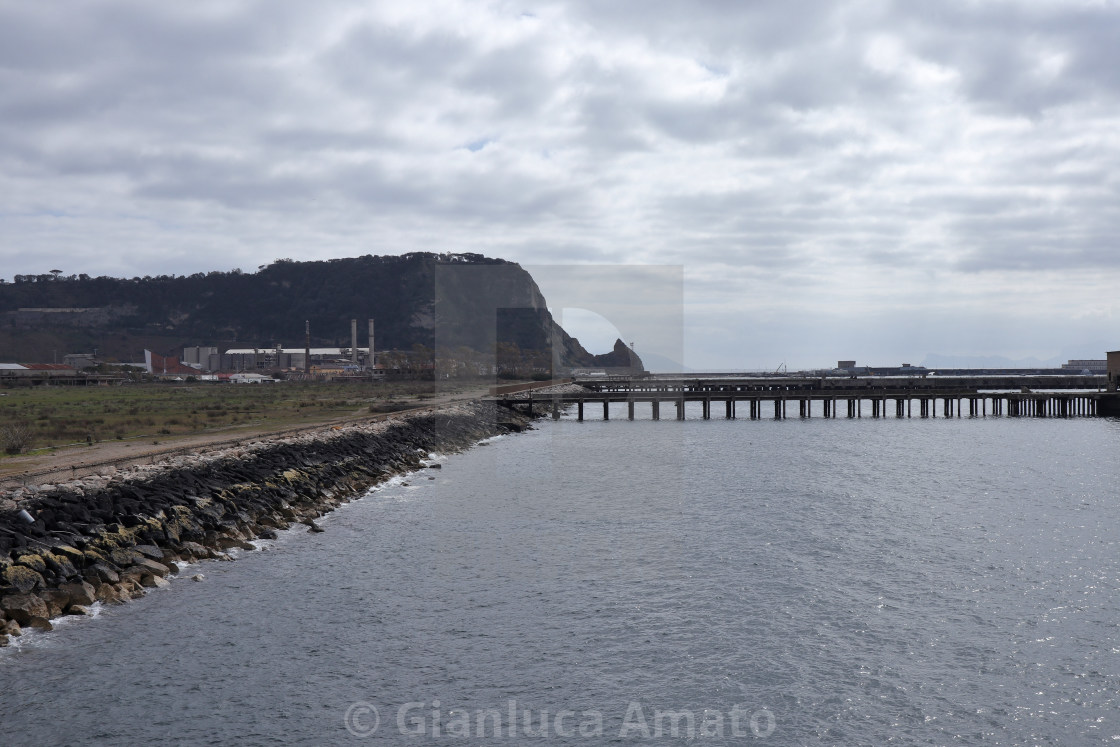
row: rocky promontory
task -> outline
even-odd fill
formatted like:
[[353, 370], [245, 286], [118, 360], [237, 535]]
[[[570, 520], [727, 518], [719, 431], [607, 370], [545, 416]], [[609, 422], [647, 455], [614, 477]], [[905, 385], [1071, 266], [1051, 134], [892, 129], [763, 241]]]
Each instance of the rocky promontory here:
[[528, 420], [488, 404], [474, 403], [376, 421], [350, 424], [283, 439], [259, 441], [146, 466], [0, 495], [0, 647], [25, 627], [51, 629], [50, 619], [66, 614], [86, 614], [93, 603], [123, 603], [143, 594], [148, 588], [165, 586], [182, 563], [210, 559], [228, 559], [230, 548], [253, 549], [250, 540], [276, 538], [275, 532], [301, 522], [317, 531], [314, 519], [394, 475], [420, 469], [428, 453], [464, 450], [485, 438], [526, 427]]

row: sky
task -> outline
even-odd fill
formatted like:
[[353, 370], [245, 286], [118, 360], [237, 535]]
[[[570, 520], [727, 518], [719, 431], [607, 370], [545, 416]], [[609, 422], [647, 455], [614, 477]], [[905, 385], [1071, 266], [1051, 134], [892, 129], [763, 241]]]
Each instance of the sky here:
[[[575, 307], [563, 314], [568, 331], [605, 351], [615, 330], [640, 353], [671, 354], [695, 370], [746, 370], [830, 366], [842, 358], [875, 365], [917, 364], [927, 357], [1097, 358], [1120, 345], [1120, 4], [1115, 0], [932, 1], [566, 0], [551, 2], [208, 0], [164, 4], [140, 0], [0, 0], [0, 278], [50, 271], [127, 277], [257, 268], [281, 257], [302, 260], [426, 251], [476, 252], [529, 265], [654, 268], [679, 277], [682, 330], [675, 354], [639, 327]], [[640, 282], [603, 293], [642, 303]], [[548, 297], [549, 277], [536, 277]]]

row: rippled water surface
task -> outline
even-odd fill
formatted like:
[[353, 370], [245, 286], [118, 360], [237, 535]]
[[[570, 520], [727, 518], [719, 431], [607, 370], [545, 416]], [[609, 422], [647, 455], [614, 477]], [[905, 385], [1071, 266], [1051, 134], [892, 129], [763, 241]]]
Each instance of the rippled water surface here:
[[1104, 419], [845, 420], [626, 422], [624, 407], [609, 422], [564, 420], [442, 460], [444, 466], [384, 487], [323, 519], [324, 534], [291, 533], [234, 563], [206, 563], [183, 573], [205, 573], [203, 584], [181, 579], [142, 600], [23, 639], [0, 654], [0, 728], [8, 744], [150, 743], [357, 744], [379, 722], [371, 740], [391, 744], [522, 744], [526, 728], [566, 744], [651, 743], [689, 736], [708, 744], [1082, 744], [1120, 740], [1120, 463], [1120, 424]]

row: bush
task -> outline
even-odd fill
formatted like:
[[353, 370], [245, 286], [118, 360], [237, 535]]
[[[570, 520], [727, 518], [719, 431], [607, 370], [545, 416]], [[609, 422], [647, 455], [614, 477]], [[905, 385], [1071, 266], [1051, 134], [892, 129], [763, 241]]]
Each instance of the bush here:
[[27, 423], [19, 422], [0, 424], [0, 445], [6, 454], [19, 454], [25, 452], [32, 442], [33, 431]]

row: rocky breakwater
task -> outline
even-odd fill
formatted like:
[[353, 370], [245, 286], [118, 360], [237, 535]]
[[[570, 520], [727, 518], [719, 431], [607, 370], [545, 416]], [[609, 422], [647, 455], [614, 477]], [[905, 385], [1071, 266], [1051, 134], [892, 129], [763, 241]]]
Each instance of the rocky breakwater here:
[[389, 477], [422, 468], [429, 452], [463, 450], [488, 437], [527, 426], [527, 420], [491, 405], [475, 403], [378, 421], [338, 426], [293, 437], [267, 440], [42, 488], [35, 492], [15, 491], [0, 498], [0, 647], [28, 626], [50, 630], [50, 620], [64, 614], [86, 614], [95, 602], [122, 603], [142, 595], [149, 588], [166, 586], [180, 563], [209, 559], [229, 559], [230, 548], [254, 549], [249, 540], [276, 537], [275, 532], [301, 522], [318, 531], [314, 519]]

